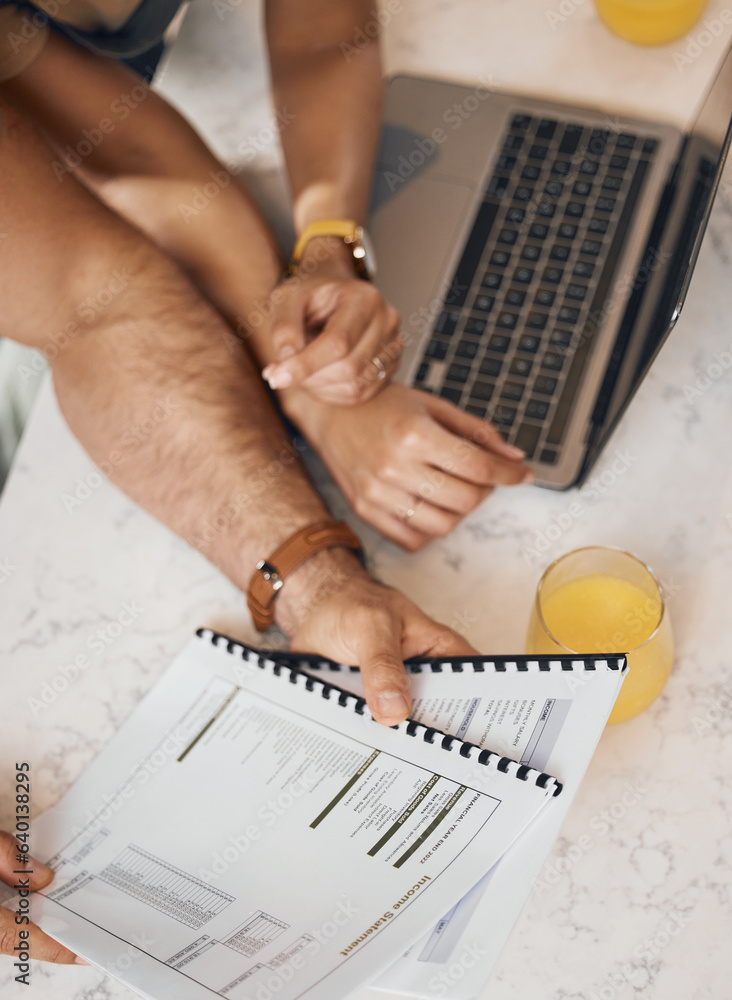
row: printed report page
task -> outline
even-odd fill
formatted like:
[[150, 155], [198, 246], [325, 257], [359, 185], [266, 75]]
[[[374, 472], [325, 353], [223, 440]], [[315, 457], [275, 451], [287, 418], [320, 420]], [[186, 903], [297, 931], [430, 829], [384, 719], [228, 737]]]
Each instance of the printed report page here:
[[217, 995], [235, 1000], [310, 997], [338, 1000], [370, 980], [429, 929], [505, 851], [556, 790], [550, 778], [544, 788], [465, 757], [402, 727], [387, 730], [354, 710], [355, 698], [323, 697], [322, 685], [245, 659], [241, 646], [214, 646], [207, 635], [193, 641], [69, 794], [33, 826], [36, 847], [58, 873], [51, 887], [36, 895], [34, 917], [50, 934], [148, 997], [190, 1000]]

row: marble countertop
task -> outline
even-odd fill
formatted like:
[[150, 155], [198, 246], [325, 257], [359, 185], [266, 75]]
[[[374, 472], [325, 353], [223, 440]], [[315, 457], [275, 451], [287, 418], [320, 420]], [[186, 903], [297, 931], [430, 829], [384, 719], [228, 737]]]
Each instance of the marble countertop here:
[[[732, 579], [732, 480], [728, 429], [732, 424], [732, 368], [715, 367], [715, 353], [732, 352], [732, 173], [717, 200], [683, 315], [591, 476], [597, 487], [590, 497], [528, 488], [497, 492], [450, 536], [409, 557], [358, 524], [377, 572], [487, 652], [520, 651], [535, 584], [544, 566], [563, 552], [588, 544], [609, 544], [635, 551], [656, 569], [671, 595], [669, 607], [677, 642], [676, 665], [663, 696], [641, 717], [605, 733], [554, 852], [480, 1000], [611, 1000], [641, 995], [649, 1000], [718, 1000], [730, 993], [732, 910], [732, 780], [727, 762], [732, 752], [732, 679], [727, 622]], [[10, 773], [16, 759], [31, 762], [35, 814], [54, 803], [106, 743], [198, 625], [214, 627], [255, 643], [240, 594], [200, 557], [101, 479], [58, 415], [50, 385], [43, 387], [0, 504], [0, 827], [11, 827]], [[654, 50], [637, 49], [608, 35], [587, 0], [482, 0], [400, 0], [386, 29], [386, 68], [472, 80], [488, 77], [509, 89], [573, 98], [632, 113], [688, 122], [723, 49], [722, 37], [680, 68], [674, 54], [686, 52], [687, 41]], [[267, 140], [268, 115], [256, 7], [229, 0], [220, 18], [211, 5], [192, 5], [162, 77], [162, 88], [200, 127], [230, 163], [251, 143], [261, 146], [248, 174], [280, 233], [288, 228], [277, 150]], [[1, 959], [0, 986], [5, 1000], [131, 1000], [134, 994], [92, 968], [34, 966], [30, 990], [13, 982], [10, 960]], [[63, 688], [61, 667], [87, 652], [90, 664]], [[91, 476], [87, 497], [69, 512], [63, 498]], [[546, 10], [571, 12], [552, 29]], [[707, 20], [725, 10], [722, 0], [712, 0]], [[562, 518], [575, 501], [580, 514]]]

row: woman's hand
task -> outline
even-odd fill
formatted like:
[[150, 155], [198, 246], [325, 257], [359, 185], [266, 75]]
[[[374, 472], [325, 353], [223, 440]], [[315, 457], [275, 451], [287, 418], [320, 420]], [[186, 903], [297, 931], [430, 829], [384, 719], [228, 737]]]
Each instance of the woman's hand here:
[[[269, 316], [269, 349], [276, 360], [265, 367], [262, 374], [272, 389], [302, 388], [323, 402], [343, 406], [363, 402], [374, 397], [395, 371], [403, 346], [399, 331], [399, 316], [374, 285], [355, 276], [353, 264], [344, 253], [342, 241], [336, 240], [336, 246], [325, 247], [312, 240], [298, 272], [278, 285], [271, 294]], [[326, 243], [334, 238], [320, 238]]]
[[[17, 959], [27, 951], [32, 959], [64, 964], [88, 964], [68, 949], [50, 937], [28, 919], [22, 910], [20, 916], [13, 910], [0, 906], [0, 954], [9, 955]], [[53, 870], [29, 856], [27, 864], [18, 861], [17, 840], [10, 834], [0, 830], [0, 880], [12, 887], [21, 886], [16, 891], [20, 894], [43, 888], [53, 880]]]
[[533, 474], [522, 462], [524, 453], [505, 443], [495, 427], [442, 399], [398, 384], [392, 384], [376, 397], [359, 406], [339, 409], [311, 404], [300, 393], [295, 401], [290, 395], [287, 408], [291, 416], [318, 451], [357, 514], [390, 539], [414, 552], [434, 537], [445, 536], [498, 485], [515, 485], [533, 481]]

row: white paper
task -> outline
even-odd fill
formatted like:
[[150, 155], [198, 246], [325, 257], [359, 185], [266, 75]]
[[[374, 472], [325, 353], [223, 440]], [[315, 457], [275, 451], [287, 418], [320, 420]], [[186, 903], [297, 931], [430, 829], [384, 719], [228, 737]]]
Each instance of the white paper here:
[[[437, 673], [421, 672], [412, 676], [413, 718], [554, 775], [563, 785], [562, 794], [554, 798], [500, 861], [413, 947], [373, 983], [373, 989], [419, 997], [446, 997], [452, 1000], [471, 1000], [481, 992], [549, 854], [597, 744], [620, 689], [626, 669], [624, 659], [575, 661], [573, 670], [562, 669], [560, 661], [553, 661], [551, 669], [540, 671], [536, 662], [523, 672], [509, 662], [503, 672], [490, 672], [490, 660], [486, 657], [485, 672], [443, 670]], [[333, 682], [360, 694], [360, 676], [351, 670], [331, 673]], [[596, 669], [584, 669], [587, 662]]]
[[369, 981], [429, 929], [501, 855], [555, 792], [553, 781], [544, 788], [487, 764], [440, 745], [424, 741], [422, 727], [387, 729], [356, 713], [354, 697], [322, 696], [322, 685], [283, 671], [280, 676], [237, 645], [213, 644], [208, 632], [190, 643], [110, 744], [58, 805], [34, 823], [34, 840], [41, 858], [49, 859], [58, 874], [49, 890], [35, 894], [33, 916], [45, 930], [87, 959], [153, 1000], [201, 1000], [216, 994], [234, 1000], [293, 1000], [300, 997], [339, 1000]]

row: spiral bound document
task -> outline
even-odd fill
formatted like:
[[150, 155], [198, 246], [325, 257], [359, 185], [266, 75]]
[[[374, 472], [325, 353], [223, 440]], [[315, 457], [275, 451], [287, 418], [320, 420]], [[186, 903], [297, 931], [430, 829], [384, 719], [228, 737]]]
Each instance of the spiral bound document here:
[[[33, 897], [32, 915], [45, 930], [91, 962], [152, 1000], [202, 1000], [216, 995], [233, 1000], [341, 1000], [382, 973], [435, 926], [563, 792], [549, 770], [514, 753], [466, 739], [472, 730], [414, 718], [390, 729], [372, 721], [360, 692], [332, 679], [358, 681], [351, 673], [306, 672], [287, 656], [257, 651], [204, 629], [185, 648], [109, 744], [61, 801], [33, 825], [34, 853], [55, 868], [55, 881]], [[416, 681], [426, 669], [447, 681], [469, 676], [480, 686], [479, 698], [497, 696], [501, 666], [488, 657], [409, 665]], [[525, 666], [537, 684], [546, 671], [543, 660]], [[530, 717], [518, 710], [519, 727]]]
[[[378, 1000], [378, 990], [418, 997], [445, 997], [451, 1000], [471, 1000], [479, 995], [530, 893], [550, 888], [537, 881], [612, 710], [627, 669], [624, 657], [582, 658], [482, 657], [478, 659], [434, 660], [406, 664], [410, 672], [413, 701], [412, 716], [424, 723], [516, 759], [523, 765], [552, 772], [564, 787], [500, 860], [457, 904], [445, 912], [428, 933], [375, 982], [374, 1000]], [[358, 695], [361, 689], [359, 672], [320, 658], [283, 654], [281, 658], [308, 671], [326, 676]]]

